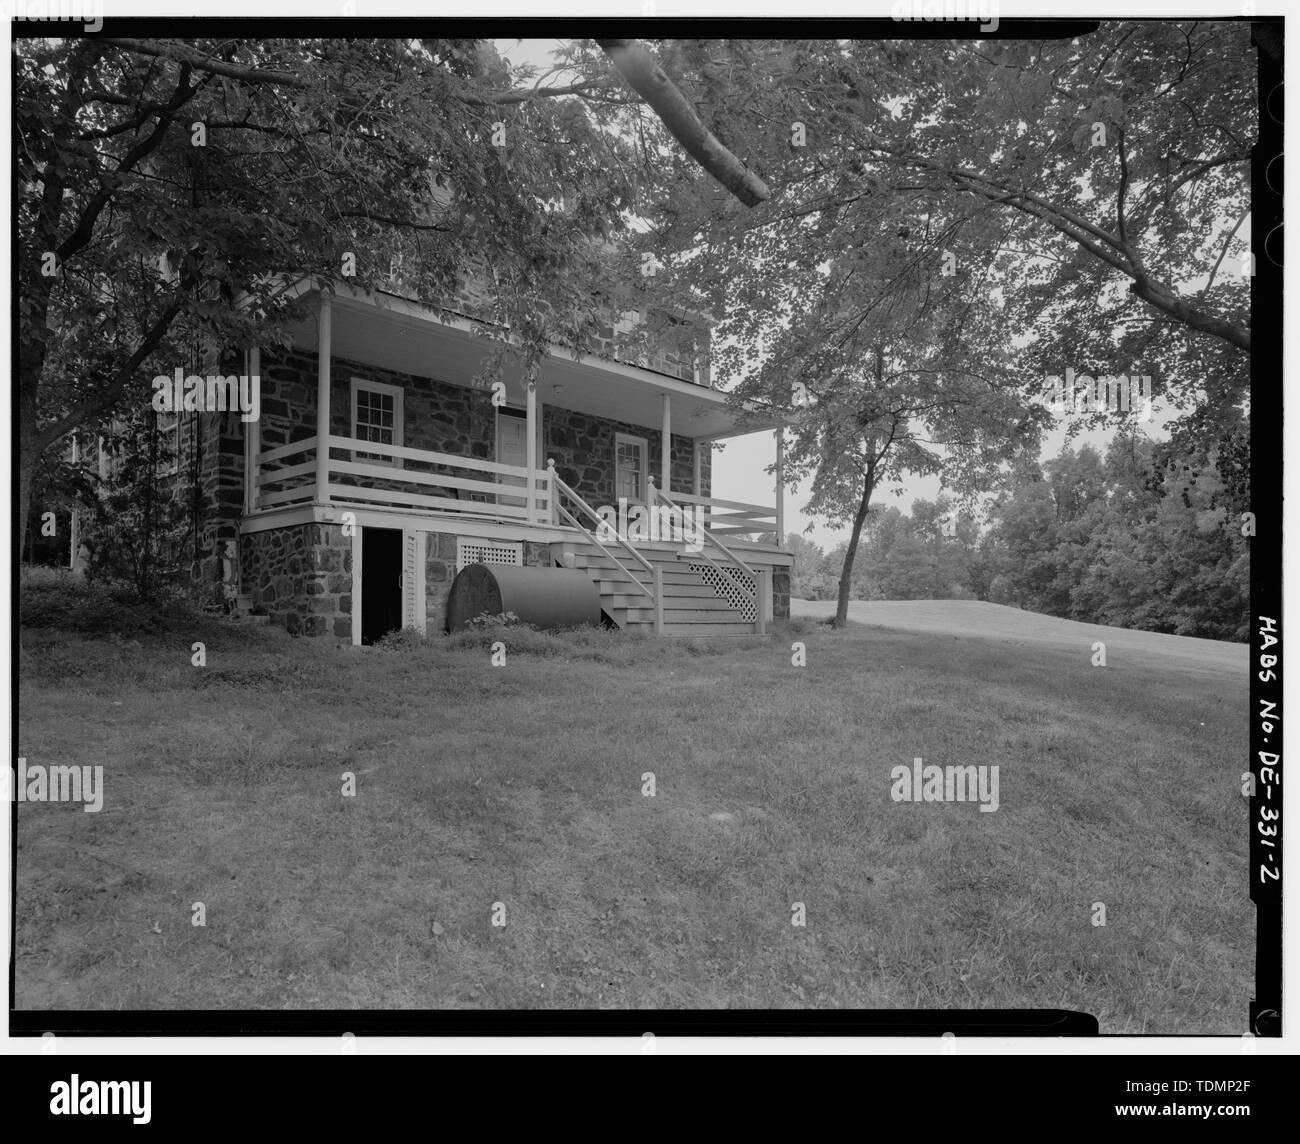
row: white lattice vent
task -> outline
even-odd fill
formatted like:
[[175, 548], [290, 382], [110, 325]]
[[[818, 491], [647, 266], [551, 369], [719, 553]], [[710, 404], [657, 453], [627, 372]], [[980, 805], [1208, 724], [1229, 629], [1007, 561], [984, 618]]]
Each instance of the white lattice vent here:
[[744, 585], [748, 578], [739, 568], [725, 567], [729, 575], [724, 574], [712, 565], [691, 563], [688, 567], [691, 572], [700, 575], [706, 585], [712, 588], [716, 594], [727, 602], [730, 608], [738, 613], [748, 622], [757, 622], [757, 606], [756, 595], [750, 593]]
[[456, 567], [457, 573], [468, 565], [477, 563], [495, 565], [522, 565], [522, 543], [506, 544], [486, 542], [458, 537]]

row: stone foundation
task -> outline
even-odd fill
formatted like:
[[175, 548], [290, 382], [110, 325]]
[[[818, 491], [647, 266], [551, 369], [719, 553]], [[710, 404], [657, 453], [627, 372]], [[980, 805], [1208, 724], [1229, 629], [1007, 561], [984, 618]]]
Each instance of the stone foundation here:
[[307, 524], [245, 534], [240, 542], [240, 572], [243, 591], [251, 596], [255, 607], [293, 635], [330, 636], [351, 641], [352, 591], [352, 569], [351, 538], [342, 535], [342, 526], [331, 524]]

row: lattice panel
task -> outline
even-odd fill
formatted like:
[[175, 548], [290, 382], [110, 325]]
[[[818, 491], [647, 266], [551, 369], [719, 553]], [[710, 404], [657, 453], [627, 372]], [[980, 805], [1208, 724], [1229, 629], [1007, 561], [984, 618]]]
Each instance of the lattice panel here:
[[[742, 586], [747, 577], [738, 569], [728, 569], [732, 576], [725, 576], [711, 564], [689, 564], [689, 570], [700, 575], [704, 582], [735, 611], [741, 615], [747, 622], [757, 622], [757, 605], [756, 594], [752, 595]], [[740, 577], [739, 583], [733, 577]]]
[[457, 573], [468, 565], [478, 563], [494, 565], [522, 565], [522, 544], [496, 544], [487, 542], [473, 541], [457, 538]]

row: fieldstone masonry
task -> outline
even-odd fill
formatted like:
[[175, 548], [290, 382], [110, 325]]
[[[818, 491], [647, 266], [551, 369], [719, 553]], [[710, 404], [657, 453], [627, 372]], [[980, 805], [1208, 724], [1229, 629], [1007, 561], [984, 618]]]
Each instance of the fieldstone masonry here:
[[273, 621], [295, 635], [330, 636], [351, 640], [352, 590], [352, 539], [343, 535], [341, 524], [305, 524], [247, 534], [241, 538], [240, 569], [244, 590], [253, 596], [254, 606], [266, 612]]
[[[229, 603], [237, 591], [251, 596], [254, 607], [294, 634], [350, 639], [353, 601], [351, 541], [337, 524], [304, 524], [239, 535], [244, 489], [243, 425], [237, 413], [197, 414], [183, 423], [175, 492], [194, 506], [192, 583], [206, 599]], [[351, 379], [355, 377], [399, 387], [403, 391], [404, 427], [401, 444], [411, 448], [488, 460], [494, 459], [496, 411], [489, 390], [396, 372], [337, 358], [332, 361], [331, 433], [351, 435]], [[660, 483], [661, 430], [587, 415], [541, 401], [542, 446], [539, 468], [554, 457], [558, 474], [593, 507], [615, 503], [615, 435], [621, 432], [646, 440], [649, 472]], [[268, 347], [262, 352], [260, 442], [265, 451], [315, 436], [316, 354]], [[426, 617], [430, 631], [445, 628], [445, 601], [456, 570], [456, 531], [426, 532]], [[668, 348], [664, 337], [644, 363], [670, 375], [707, 384], [707, 332], [668, 320], [682, 347]], [[692, 492], [694, 487], [694, 440], [674, 434], [670, 444], [671, 492]], [[602, 327], [589, 350], [608, 357], [622, 357], [623, 326]], [[772, 577], [776, 615], [789, 615], [789, 574], [779, 570]], [[548, 544], [525, 541], [523, 558], [526, 565], [550, 566], [553, 562]], [[707, 497], [711, 489], [711, 449], [700, 447], [700, 492]], [[407, 468], [485, 479], [480, 472], [407, 463]], [[373, 487], [399, 487], [380, 478], [364, 482]], [[222, 373], [239, 373], [238, 363], [222, 362]], [[365, 479], [336, 474], [336, 484]], [[306, 459], [296, 455], [282, 462], [290, 466]]]

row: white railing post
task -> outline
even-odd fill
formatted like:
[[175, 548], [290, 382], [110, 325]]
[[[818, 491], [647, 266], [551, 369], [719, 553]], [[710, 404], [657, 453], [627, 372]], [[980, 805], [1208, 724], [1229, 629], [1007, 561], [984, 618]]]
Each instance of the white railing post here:
[[775, 493], [775, 518], [778, 548], [783, 548], [785, 541], [784, 518], [784, 439], [783, 428], [779, 428], [775, 431], [776, 437]]
[[558, 493], [556, 485], [556, 475], [554, 458], [552, 457], [547, 460], [548, 500], [550, 515], [550, 523], [557, 526], [560, 522], [558, 512]]
[[537, 520], [535, 484], [537, 464], [536, 417], [536, 382], [529, 381], [526, 387], [526, 435], [527, 501], [526, 522], [531, 523]]
[[331, 307], [328, 297], [321, 297], [319, 316], [317, 408], [317, 445], [315, 481], [315, 501], [321, 504], [329, 504], [329, 446], [330, 424], [331, 354]]
[[773, 615], [771, 569], [758, 569], [756, 583], [756, 632], [761, 635], [766, 633], [768, 623], [772, 621]]
[[[244, 422], [245, 442], [245, 515], [251, 515], [258, 508], [258, 493], [257, 482], [259, 474], [258, 457], [260, 451], [260, 413], [259, 420]], [[258, 408], [260, 412], [260, 347], [254, 346], [247, 350], [247, 368], [251, 386], [255, 383], [259, 385], [259, 397]]]
[[661, 487], [667, 492], [671, 492], [671, 399], [669, 393], [663, 393], [662, 398], [662, 429], [661, 452]]
[[654, 631], [656, 636], [662, 636], [664, 623], [664, 597], [662, 573], [662, 567], [655, 563], [653, 573], [654, 601]]

